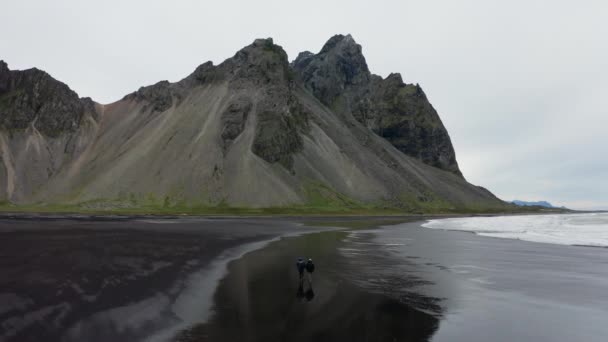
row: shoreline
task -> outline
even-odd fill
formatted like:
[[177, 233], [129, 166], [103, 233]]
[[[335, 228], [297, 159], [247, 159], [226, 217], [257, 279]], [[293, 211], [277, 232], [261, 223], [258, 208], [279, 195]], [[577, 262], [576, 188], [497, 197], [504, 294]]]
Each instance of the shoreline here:
[[[579, 246], [543, 243], [478, 235], [462, 231], [433, 229], [422, 227], [420, 221], [373, 231], [373, 243], [380, 244], [403, 244], [391, 250], [388, 258], [383, 258], [372, 264], [395, 267], [395, 273], [419, 276], [428, 282], [414, 289], [415, 292], [441, 298], [443, 315], [439, 327], [432, 340], [436, 342], [451, 341], [486, 341], [490, 335], [494, 341], [603, 341], [608, 334], [608, 329], [602, 323], [608, 316], [608, 301], [604, 293], [608, 283], [604, 266], [608, 260], [608, 254], [605, 249], [589, 248]], [[370, 287], [387, 284], [370, 281]]]
[[498, 216], [484, 219], [480, 218], [467, 218], [459, 217], [440, 219], [433, 218], [420, 225], [427, 229], [454, 231], [467, 233], [482, 237], [524, 241], [544, 244], [604, 248], [608, 248], [608, 235], [601, 232], [601, 228], [596, 228], [608, 223], [606, 213], [594, 213], [590, 214], [575, 213], [567, 214], [535, 215], [531, 217], [517, 216]]
[[[434, 216], [408, 216], [261, 218], [157, 217], [27, 217], [13, 220], [0, 218], [0, 248], [9, 259], [0, 268], [7, 277], [0, 282], [9, 292], [0, 293], [0, 337], [10, 341], [39, 340], [43, 335], [46, 340], [129, 341], [137, 340], [162, 341], [176, 334], [181, 342], [288, 339], [293, 341], [326, 340], [391, 340], [395, 338], [417, 341], [482, 341], [472, 323], [481, 320], [489, 327], [506, 334], [527, 334], [530, 330], [510, 332], [500, 321], [521, 319], [521, 312], [534, 309], [535, 317], [549, 316], [548, 322], [565, 306], [583, 316], [602, 308], [600, 297], [608, 283], [597, 277], [596, 263], [608, 262], [608, 255], [578, 246], [546, 244], [478, 235], [463, 231], [425, 228], [421, 225]], [[300, 256], [312, 257], [318, 266], [313, 278], [314, 298], [310, 302], [296, 296], [298, 282], [293, 261]], [[7, 336], [7, 327], [43, 320], [59, 325], [50, 332], [37, 325], [24, 326], [20, 334]], [[591, 333], [577, 330], [559, 332], [565, 336], [584, 336], [583, 340], [593, 340]], [[42, 274], [40, 287], [17, 283]], [[78, 266], [75, 274], [66, 274], [62, 264]], [[68, 281], [68, 288], [59, 283], [47, 283], [56, 279]], [[31, 262], [33, 255], [47, 256], [37, 262]], [[475, 312], [492, 308], [483, 316], [477, 317]], [[234, 334], [251, 334], [251, 338], [243, 339]], [[98, 286], [108, 281], [114, 284], [106, 288]], [[54, 300], [56, 290], [65, 292]]]
[[91, 221], [104, 221], [157, 220], [170, 220], [174, 219], [187, 220], [201, 219], [206, 220], [242, 220], [251, 219], [288, 220], [297, 222], [311, 220], [355, 220], [368, 219], [372, 220], [389, 219], [400, 219], [409, 220], [413, 219], [426, 220], [450, 218], [471, 217], [521, 216], [536, 215], [569, 215], [599, 213], [605, 213], [601, 211], [578, 211], [556, 212], [531, 212], [477, 213], [423, 213], [411, 214], [407, 213], [391, 214], [382, 213], [374, 214], [317, 213], [311, 214], [266, 214], [252, 215], [230, 214], [167, 214], [163, 213], [151, 214], [110, 213], [112, 212], [97, 213], [77, 212], [5, 212], [0, 209], [0, 220], [44, 220], [53, 221], [58, 220]]

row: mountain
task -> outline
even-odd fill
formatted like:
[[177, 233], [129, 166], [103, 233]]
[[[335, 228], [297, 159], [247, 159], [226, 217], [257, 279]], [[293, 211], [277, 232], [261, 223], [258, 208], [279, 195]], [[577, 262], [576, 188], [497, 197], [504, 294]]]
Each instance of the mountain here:
[[304, 85], [318, 100], [335, 113], [346, 118], [353, 117], [360, 123], [388, 141], [399, 150], [428, 164], [462, 176], [457, 163], [454, 150], [450, 138], [437, 113], [418, 84], [405, 84], [400, 74], [394, 73], [383, 79], [379, 76], [371, 74], [362, 53], [362, 49], [351, 36], [336, 35], [330, 39], [316, 55], [309, 52], [300, 53], [292, 65]]
[[461, 174], [448, 133], [420, 86], [404, 83], [400, 75], [392, 74], [384, 79], [369, 72], [361, 47], [351, 36], [335, 35], [317, 53], [303, 52], [290, 64], [284, 50], [270, 39], [259, 39], [218, 65], [208, 62], [197, 67], [193, 73], [176, 83], [164, 81], [140, 89], [111, 104], [104, 105], [80, 97], [66, 85], [37, 69], [14, 71], [0, 61], [0, 200], [21, 204], [61, 204], [85, 206], [174, 206], [211, 207], [215, 206], [337, 208], [349, 207], [396, 208], [408, 211], [503, 208], [506, 204], [483, 188], [469, 184]]
[[548, 208], [557, 208], [550, 203], [546, 201], [541, 201], [531, 202], [518, 200], [514, 200], [510, 203], [512, 203], [519, 206], [538, 206]]

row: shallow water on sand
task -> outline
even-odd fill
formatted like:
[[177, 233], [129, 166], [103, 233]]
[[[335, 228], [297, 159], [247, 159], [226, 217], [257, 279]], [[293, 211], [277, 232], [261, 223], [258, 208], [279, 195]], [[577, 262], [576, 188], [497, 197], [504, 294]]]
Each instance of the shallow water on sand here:
[[[485, 237], [463, 232], [426, 229], [417, 223], [399, 225], [377, 230], [356, 232], [351, 235], [349, 244], [341, 253], [362, 266], [361, 278], [355, 281], [364, 289], [381, 293], [433, 314], [440, 318], [439, 328], [431, 340], [437, 341], [605, 341], [608, 337], [608, 254], [608, 249], [576, 246], [565, 246]], [[428, 308], [428, 302], [418, 300], [420, 296], [440, 299]]]
[[[222, 280], [215, 296], [214, 315], [209, 322], [201, 324], [183, 332], [178, 340], [186, 341], [427, 341], [437, 329], [439, 320], [433, 315], [419, 311], [412, 306], [393, 298], [367, 291], [353, 285], [349, 279], [351, 274], [359, 272], [359, 267], [350, 263], [348, 259], [341, 256], [337, 249], [349, 245], [343, 241], [348, 234], [344, 232], [325, 232], [310, 234], [295, 238], [285, 238], [262, 249], [248, 254], [230, 265], [227, 277]], [[310, 284], [304, 280], [304, 297], [299, 292], [299, 281], [294, 261], [300, 256], [313, 257], [317, 266]]]

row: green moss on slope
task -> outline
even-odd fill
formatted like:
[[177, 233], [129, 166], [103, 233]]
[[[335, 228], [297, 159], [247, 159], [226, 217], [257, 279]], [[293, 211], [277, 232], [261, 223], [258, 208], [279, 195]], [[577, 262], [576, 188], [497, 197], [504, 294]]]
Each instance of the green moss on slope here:
[[0, 212], [23, 213], [47, 213], [51, 214], [68, 213], [74, 213], [94, 215], [206, 215], [251, 216], [278, 215], [295, 216], [320, 215], [324, 216], [341, 215], [364, 216], [423, 215], [429, 214], [452, 215], [491, 214], [531, 213], [544, 212], [561, 212], [565, 210], [540, 210], [536, 208], [512, 207], [493, 208], [487, 207], [448, 208], [420, 207], [415, 209], [390, 207], [381, 205], [354, 206], [350, 207], [301, 205], [257, 208], [228, 206], [224, 202], [217, 206], [197, 205], [188, 205], [178, 204], [166, 206], [162, 205], [132, 205], [124, 202], [110, 201], [96, 201], [96, 206], [90, 202], [79, 204], [46, 204], [16, 205], [5, 202], [0, 204]]

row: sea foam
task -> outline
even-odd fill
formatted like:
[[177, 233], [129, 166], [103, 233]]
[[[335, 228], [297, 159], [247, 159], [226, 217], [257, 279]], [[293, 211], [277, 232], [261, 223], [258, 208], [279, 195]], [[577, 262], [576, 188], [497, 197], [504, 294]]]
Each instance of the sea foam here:
[[531, 215], [513, 216], [477, 217], [453, 218], [429, 220], [423, 227], [438, 229], [468, 231], [484, 236], [522, 240], [536, 242], [569, 245], [580, 245], [608, 247], [608, 213], [592, 213], [588, 214]]

